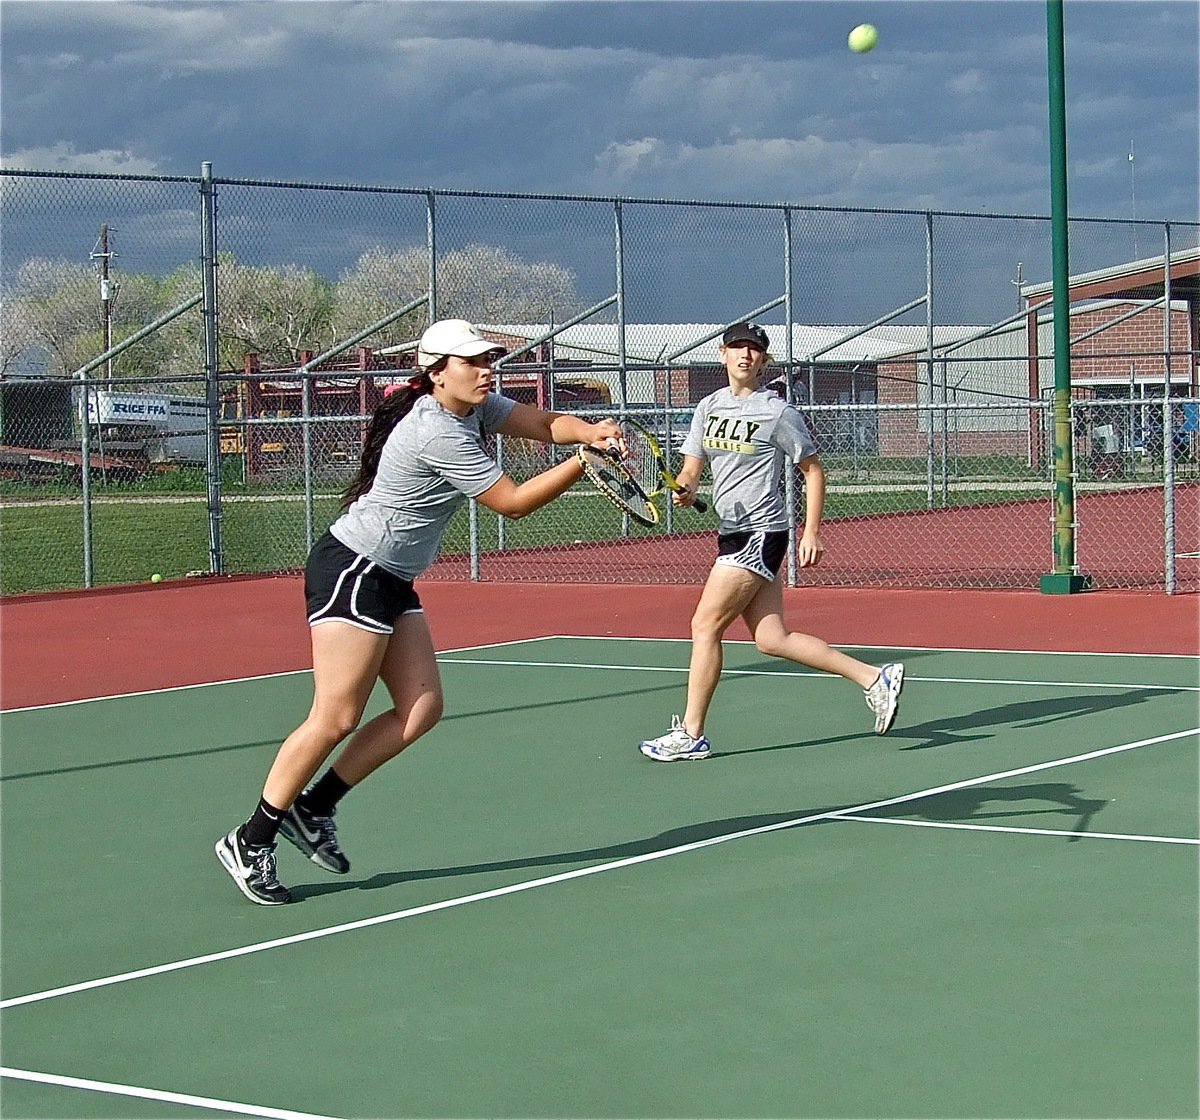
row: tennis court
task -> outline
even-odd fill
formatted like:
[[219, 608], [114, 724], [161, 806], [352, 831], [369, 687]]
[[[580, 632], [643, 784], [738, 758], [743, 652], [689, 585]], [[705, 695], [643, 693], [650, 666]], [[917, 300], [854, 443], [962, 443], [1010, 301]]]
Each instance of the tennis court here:
[[3, 1112], [6, 1117], [313, 1116], [344, 1117], [1185, 1117], [1197, 1115], [1197, 658], [887, 648], [907, 663], [905, 698], [893, 733], [877, 739], [854, 686], [761, 656], [750, 643], [731, 643], [709, 730], [715, 754], [704, 766], [661, 766], [638, 756], [636, 739], [659, 732], [681, 704], [689, 645], [682, 640], [550, 637], [442, 652], [449, 708], [443, 724], [349, 799], [339, 821], [352, 872], [330, 877], [281, 844], [280, 871], [300, 902], [274, 909], [246, 905], [212, 856], [213, 841], [249, 811], [277, 745], [312, 698], [304, 671], [6, 712], [3, 766]]

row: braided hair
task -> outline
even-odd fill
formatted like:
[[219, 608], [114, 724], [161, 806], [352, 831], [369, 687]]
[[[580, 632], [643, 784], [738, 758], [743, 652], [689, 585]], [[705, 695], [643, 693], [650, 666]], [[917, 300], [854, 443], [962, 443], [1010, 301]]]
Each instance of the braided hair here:
[[385, 396], [372, 415], [364, 439], [359, 470], [343, 492], [340, 505], [345, 509], [370, 490], [376, 475], [385, 443], [395, 427], [411, 410], [419, 398], [432, 392], [433, 386], [429, 374], [446, 364], [443, 357], [438, 363], [414, 374], [407, 384], [401, 385]]

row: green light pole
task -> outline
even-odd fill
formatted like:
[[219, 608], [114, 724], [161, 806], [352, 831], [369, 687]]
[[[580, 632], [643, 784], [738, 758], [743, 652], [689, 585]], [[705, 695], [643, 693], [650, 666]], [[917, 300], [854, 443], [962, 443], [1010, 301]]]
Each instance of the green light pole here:
[[1040, 592], [1047, 594], [1069, 594], [1089, 589], [1092, 579], [1075, 571], [1075, 507], [1073, 481], [1073, 452], [1070, 407], [1071, 384], [1070, 367], [1070, 314], [1069, 269], [1063, 0], [1047, 0], [1047, 24], [1053, 265], [1053, 309], [1055, 384], [1054, 393], [1054, 572], [1040, 577]]

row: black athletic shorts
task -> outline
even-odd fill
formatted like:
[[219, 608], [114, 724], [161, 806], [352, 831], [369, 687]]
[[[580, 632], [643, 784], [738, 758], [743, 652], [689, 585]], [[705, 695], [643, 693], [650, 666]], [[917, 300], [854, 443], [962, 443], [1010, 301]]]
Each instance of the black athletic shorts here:
[[367, 558], [350, 549], [327, 531], [313, 546], [306, 564], [305, 587], [309, 626], [336, 620], [379, 634], [392, 634], [397, 616], [422, 610], [420, 601], [411, 581], [401, 579]]
[[775, 579], [787, 550], [789, 532], [785, 531], [739, 531], [718, 534], [718, 555], [716, 563], [746, 569], [769, 581]]

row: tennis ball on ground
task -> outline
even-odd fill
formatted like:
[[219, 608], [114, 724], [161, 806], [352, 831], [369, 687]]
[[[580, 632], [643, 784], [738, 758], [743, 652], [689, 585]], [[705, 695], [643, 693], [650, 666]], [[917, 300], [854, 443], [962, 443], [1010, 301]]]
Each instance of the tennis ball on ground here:
[[849, 48], [857, 53], [865, 53], [870, 51], [878, 44], [879, 34], [877, 29], [873, 24], [865, 23], [857, 26], [849, 33], [848, 42]]
[[154, 573], [150, 578], [151, 582], [156, 584], [162, 582], [163, 576], [159, 573]]

